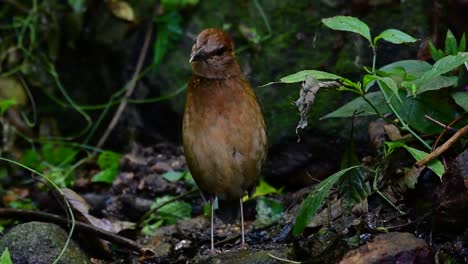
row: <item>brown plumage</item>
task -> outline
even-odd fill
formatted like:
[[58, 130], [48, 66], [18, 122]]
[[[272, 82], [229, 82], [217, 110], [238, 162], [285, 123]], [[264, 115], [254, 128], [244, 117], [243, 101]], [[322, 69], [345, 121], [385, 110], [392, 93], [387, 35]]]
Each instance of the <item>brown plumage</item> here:
[[251, 193], [256, 185], [259, 174], [267, 152], [267, 141], [263, 117], [260, 105], [253, 90], [243, 74], [233, 52], [233, 43], [228, 34], [218, 29], [205, 29], [199, 34], [193, 47], [189, 62], [191, 63], [193, 74], [189, 82], [183, 124], [183, 142], [185, 154], [189, 168], [197, 185], [202, 192], [210, 201], [212, 206], [211, 241], [211, 247], [213, 251], [213, 198], [217, 197], [222, 200], [240, 200], [242, 231], [242, 246], [244, 246], [242, 196], [247, 192]]

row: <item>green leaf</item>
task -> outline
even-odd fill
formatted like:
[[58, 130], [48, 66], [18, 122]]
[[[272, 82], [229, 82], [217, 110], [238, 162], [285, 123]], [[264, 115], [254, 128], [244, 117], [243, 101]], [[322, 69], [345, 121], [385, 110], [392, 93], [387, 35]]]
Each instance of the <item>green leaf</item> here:
[[424, 83], [421, 87], [416, 90], [416, 94], [420, 94], [427, 91], [434, 90], [438, 90], [442, 88], [449, 87], [457, 85], [458, 82], [458, 78], [454, 76], [436, 76]]
[[107, 168], [102, 170], [93, 176], [92, 181], [93, 182], [112, 183], [115, 179], [119, 172], [117, 168]]
[[369, 27], [363, 22], [357, 18], [349, 16], [336, 16], [334, 17], [322, 19], [322, 23], [331, 29], [336, 30], [352, 32], [359, 34], [368, 40], [369, 43], [372, 43]]
[[342, 170], [330, 176], [312, 189], [312, 190], [302, 203], [301, 207], [297, 216], [295, 222], [293, 229], [293, 234], [297, 235], [303, 232], [304, 229], [312, 217], [321, 205], [327, 195], [328, 195], [331, 188], [341, 177], [349, 171], [357, 168], [361, 166], [354, 166], [349, 168]]
[[[260, 178], [259, 181], [259, 183], [255, 190], [254, 195], [253, 193], [252, 198], [269, 195], [270, 194], [280, 193], [281, 192], [283, 188], [277, 189], [269, 184], [262, 179], [264, 178]], [[247, 195], [243, 197], [243, 200], [244, 202], [248, 200], [248, 196]]]
[[161, 177], [170, 182], [175, 182], [181, 179], [185, 176], [185, 172], [174, 171], [170, 171], [165, 173]]
[[56, 144], [51, 143], [47, 143], [43, 145], [41, 152], [42, 152], [42, 158], [48, 163], [54, 166], [59, 166], [64, 167], [69, 165], [73, 163], [78, 152], [73, 148]]
[[375, 77], [380, 87], [381, 86], [383, 88], [383, 92], [385, 92], [386, 93], [388, 98], [392, 98], [394, 96], [401, 102], [403, 101], [399, 95], [399, 92], [398, 87], [396, 83], [392, 78], [388, 77], [379, 77], [377, 76]]
[[12, 262], [8, 248], [5, 248], [5, 249], [2, 254], [0, 258], [0, 264], [13, 264], [13, 262]]
[[94, 175], [91, 182], [95, 182], [112, 183], [115, 179], [119, 172], [119, 162], [122, 156], [121, 154], [111, 151], [103, 151], [98, 157], [97, 164], [101, 170], [101, 171]]
[[103, 151], [98, 157], [97, 164], [101, 170], [112, 168], [113, 168], [117, 169], [119, 165], [119, 162], [122, 156], [121, 154], [111, 151]]
[[457, 42], [456, 38], [450, 30], [448, 30], [446, 35], [445, 42], [445, 54], [452, 55], [456, 55], [458, 51]]
[[445, 54], [444, 53], [442, 50], [436, 48], [432, 42], [429, 42], [429, 51], [433, 60], [435, 61], [439, 60], [444, 57]]
[[465, 112], [468, 112], [468, 92], [458, 92], [451, 94], [451, 95], [455, 102], [457, 104], [464, 109]]
[[344, 78], [337, 75], [326, 72], [314, 70], [304, 70], [287, 76], [280, 79], [281, 83], [295, 83], [305, 81], [306, 77], [309, 76], [313, 77], [314, 79], [321, 80], [339, 80]]
[[176, 10], [181, 9], [187, 6], [194, 5], [195, 5], [200, 1], [198, 0], [162, 0], [161, 3], [162, 7], [163, 5], [164, 10]]
[[161, 218], [165, 220], [167, 225], [174, 224], [179, 220], [182, 219], [186, 219], [190, 218], [192, 210], [192, 209], [191, 205], [185, 202], [177, 201], [174, 202], [166, 205], [162, 207], [158, 210], [158, 212], [161, 216]]
[[417, 76], [415, 77], [419, 77], [421, 76], [426, 72], [432, 69], [432, 65], [424, 61], [416, 60], [401, 60], [403, 61], [399, 61], [392, 63], [388, 64], [380, 68], [381, 71], [390, 72], [394, 69], [399, 68], [403, 68], [406, 72], [407, 74]]
[[459, 43], [458, 51], [460, 52], [464, 52], [466, 48], [466, 35], [467, 34], [463, 33]]
[[421, 87], [431, 80], [433, 77], [439, 76], [455, 69], [467, 62], [468, 62], [468, 53], [459, 53], [456, 55], [449, 55], [439, 60], [433, 65], [432, 69], [424, 73], [423, 76], [416, 80], [416, 86]]
[[254, 225], [258, 228], [264, 227], [273, 223], [279, 220], [284, 210], [284, 208], [281, 203], [275, 200], [266, 198], [267, 197], [262, 197], [257, 199], [256, 210], [257, 213], [256, 218]]
[[395, 44], [408, 43], [412, 43], [417, 41], [418, 40], [414, 38], [406, 33], [399, 30], [393, 29], [387, 29], [374, 38], [374, 45], [376, 45], [378, 41], [378, 40], [383, 39], [387, 41]]
[[[407, 146], [405, 143], [396, 141], [397, 142], [385, 142], [386, 149], [386, 153], [385, 156], [387, 157], [396, 149], [402, 147], [406, 149], [413, 157], [415, 160], [419, 161], [425, 158], [429, 154], [423, 151]], [[427, 167], [433, 171], [433, 172], [441, 178], [445, 172], [445, 168], [441, 162], [437, 159], [433, 159], [429, 164], [428, 162]]]
[[[340, 180], [338, 184], [338, 190], [340, 190], [340, 194], [344, 207], [349, 209], [360, 202], [367, 198], [371, 193], [370, 185], [365, 181], [365, 173], [361, 167], [346, 173]], [[345, 152], [341, 160], [341, 164], [340, 168], [343, 169], [360, 164], [358, 156], [357, 158], [355, 145], [351, 140], [347, 145]]]
[[[363, 116], [376, 115], [374, 110], [363, 98], [359, 97], [351, 101], [334, 111], [320, 118], [321, 119], [331, 118], [342, 117]], [[378, 110], [381, 114], [390, 112], [390, 108], [386, 105], [385, 99], [380, 91], [375, 92], [371, 92], [366, 94], [365, 96]]]
[[12, 99], [1, 99], [0, 102], [0, 115], [2, 115], [10, 108], [17, 105], [17, 102], [15, 98], [10, 98]]

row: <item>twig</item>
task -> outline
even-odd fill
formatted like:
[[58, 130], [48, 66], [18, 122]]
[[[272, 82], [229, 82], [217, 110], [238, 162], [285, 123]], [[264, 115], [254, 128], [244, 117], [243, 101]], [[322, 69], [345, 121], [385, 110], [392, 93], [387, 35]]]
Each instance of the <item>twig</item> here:
[[[141, 255], [147, 254], [151, 252], [138, 243], [132, 240], [105, 230], [96, 227], [76, 220], [75, 225], [76, 229], [85, 233], [92, 235], [94, 235], [107, 241], [112, 242], [125, 247], [132, 250], [137, 253]], [[4, 208], [0, 208], [0, 218], [7, 218], [19, 220], [27, 220], [42, 221], [56, 224], [66, 228], [69, 226], [70, 222], [69, 220], [58, 215], [42, 212], [17, 209]]]
[[282, 262], [290, 263], [295, 264], [300, 264], [303, 262], [298, 261], [294, 261], [283, 258], [278, 257], [273, 255], [274, 254], [268, 253], [269, 256], [273, 258]]
[[433, 118], [428, 115], [424, 115], [424, 119], [425, 118], [434, 123], [440, 126], [445, 130], [449, 130], [455, 132], [458, 130], [449, 126], [451, 125], [446, 125], [439, 121]]
[[153, 9], [151, 16], [148, 22], [147, 28], [144, 41], [137, 63], [135, 70], [132, 77], [126, 86], [127, 90], [112, 119], [106, 130], [99, 140], [96, 148], [101, 148], [104, 144], [108, 138], [110, 134], [115, 127], [121, 116], [128, 102], [129, 97], [133, 94], [134, 88], [135, 90], [137, 80], [147, 54], [149, 45], [153, 31], [153, 17], [156, 16], [159, 4], [156, 4]]
[[146, 212], [144, 216], [140, 218], [136, 225], [138, 229], [140, 227], [146, 219], [152, 214], [164, 206], [171, 203], [181, 199], [199, 190], [197, 189], [193, 189], [173, 198], [168, 200]]
[[[447, 131], [447, 129], [444, 129], [439, 135], [433, 145], [431, 151], [434, 151], [438, 145], [438, 144], [440, 140], [444, 135]], [[451, 122], [450, 122], [448, 126], [452, 126], [453, 125], [462, 119], [465, 115], [463, 114], [459, 116]]]
[[428, 155], [424, 158], [416, 163], [416, 166], [423, 166], [437, 157], [443, 153], [448, 149], [462, 137], [468, 133], [468, 125], [466, 125], [455, 133], [455, 134], [442, 145]]

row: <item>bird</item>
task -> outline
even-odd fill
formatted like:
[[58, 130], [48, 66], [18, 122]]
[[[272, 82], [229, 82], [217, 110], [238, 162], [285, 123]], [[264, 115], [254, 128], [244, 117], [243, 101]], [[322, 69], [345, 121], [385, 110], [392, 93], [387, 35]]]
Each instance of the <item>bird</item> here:
[[193, 73], [189, 81], [184, 111], [182, 132], [184, 152], [189, 170], [204, 198], [210, 201], [211, 209], [211, 252], [214, 252], [214, 204], [215, 198], [224, 201], [239, 202], [241, 222], [241, 248], [246, 248], [242, 197], [247, 193], [251, 197], [255, 189], [261, 170], [266, 158], [268, 149], [266, 128], [261, 106], [255, 92], [241, 69], [234, 52], [234, 44], [228, 33], [219, 29], [207, 28], [199, 33], [192, 48], [189, 61]]

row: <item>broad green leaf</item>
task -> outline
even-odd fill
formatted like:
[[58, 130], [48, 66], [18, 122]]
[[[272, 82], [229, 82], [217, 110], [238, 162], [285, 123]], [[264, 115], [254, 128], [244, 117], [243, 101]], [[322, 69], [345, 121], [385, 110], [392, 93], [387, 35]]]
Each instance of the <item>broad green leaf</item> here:
[[379, 86], [383, 88], [383, 92], [385, 92], [388, 98], [392, 98], [394, 95], [401, 103], [402, 101], [402, 100], [399, 94], [399, 92], [398, 87], [396, 83], [392, 78], [388, 77], [379, 77], [377, 76], [375, 77], [379, 85]]
[[275, 200], [266, 198], [267, 197], [262, 197], [257, 200], [256, 209], [257, 215], [254, 224], [257, 228], [263, 227], [271, 224], [280, 219], [284, 209], [281, 203]]
[[100, 169], [115, 168], [117, 169], [119, 165], [119, 162], [122, 156], [121, 154], [111, 151], [103, 151], [98, 157], [97, 163]]
[[118, 168], [119, 166], [119, 162], [122, 156], [121, 154], [111, 151], [103, 151], [98, 157], [97, 163], [101, 171], [94, 175], [92, 179], [92, 182], [112, 183], [115, 179], [119, 172]]
[[393, 69], [401, 67], [402, 68], [409, 74], [418, 77], [422, 76], [424, 73], [432, 69], [432, 65], [424, 61], [416, 60], [401, 60], [403, 61], [399, 61], [392, 63], [388, 64], [380, 68], [381, 71], [389, 72]]
[[103, 169], [99, 172], [93, 176], [92, 181], [93, 182], [112, 183], [115, 179], [119, 172], [117, 168], [105, 168], [107, 169]]
[[[407, 146], [405, 143], [396, 141], [397, 142], [385, 142], [386, 149], [386, 153], [385, 156], [387, 157], [396, 149], [401, 147], [406, 149], [413, 157], [416, 161], [419, 161], [425, 158], [429, 154], [423, 151]], [[437, 175], [441, 178], [445, 172], [445, 168], [441, 162], [437, 159], [435, 159], [426, 165], [430, 169]]]
[[398, 101], [396, 98], [391, 99], [390, 102], [403, 120], [416, 130], [424, 134], [440, 133], [441, 129], [439, 126], [423, 117], [427, 115], [444, 123], [449, 123], [460, 114], [456, 110], [451, 104], [452, 100], [447, 93], [442, 93], [439, 91], [429, 91], [419, 94], [415, 97], [410, 96], [406, 96], [404, 91], [400, 91], [400, 96], [403, 102]]
[[12, 262], [8, 248], [5, 248], [5, 249], [2, 254], [0, 258], [0, 264], [13, 264], [13, 262]]
[[416, 80], [416, 85], [419, 87], [423, 86], [426, 82], [430, 81], [433, 77], [439, 76], [453, 70], [457, 68], [468, 61], [468, 53], [464, 52], [465, 53], [459, 53], [456, 55], [449, 55], [439, 60], [433, 65], [432, 69], [423, 74], [423, 76]]
[[416, 94], [420, 94], [427, 91], [433, 90], [437, 90], [442, 88], [449, 87], [457, 85], [458, 82], [458, 78], [454, 76], [436, 76], [424, 83], [421, 87], [417, 89]]
[[[259, 183], [255, 190], [254, 195], [253, 193], [252, 198], [269, 195], [270, 194], [280, 193], [282, 191], [282, 187], [278, 189], [272, 186], [263, 180], [263, 178], [259, 178]], [[244, 202], [248, 200], [248, 196], [247, 195], [243, 197], [243, 200]]]
[[42, 156], [45, 161], [50, 164], [55, 166], [59, 166], [63, 167], [72, 164], [78, 152], [73, 148], [61, 145], [49, 143], [47, 143], [43, 145], [42, 150]]
[[159, 215], [160, 214], [161, 218], [165, 220], [165, 224], [169, 225], [171, 224], [175, 224], [178, 220], [190, 218], [192, 210], [192, 209], [191, 205], [185, 202], [177, 201], [173, 202], [166, 205], [165, 205], [158, 210]]
[[445, 53], [449, 55], [456, 55], [458, 51], [457, 42], [456, 38], [450, 30], [448, 30], [446, 35], [445, 42]]
[[342, 176], [351, 170], [352, 170], [357, 168], [361, 166], [355, 166], [342, 170], [330, 176], [312, 189], [312, 190], [302, 203], [301, 207], [297, 216], [295, 222], [293, 229], [293, 234], [297, 235], [303, 232], [304, 229], [312, 217], [318, 209], [322, 204], [324, 200], [328, 195], [331, 188]]
[[198, 0], [162, 0], [161, 3], [161, 4], [164, 8], [164, 10], [175, 10], [183, 8], [190, 5], [195, 5], [200, 1]]
[[451, 95], [455, 102], [457, 104], [464, 109], [465, 112], [468, 112], [468, 92], [458, 92], [451, 94]]
[[286, 83], [294, 83], [301, 82], [305, 80], [307, 76], [310, 76], [318, 80], [339, 80], [344, 78], [337, 75], [326, 72], [314, 70], [304, 70], [298, 72], [294, 74], [289, 75], [280, 79], [281, 82]]
[[418, 40], [414, 38], [406, 33], [399, 30], [393, 29], [387, 29], [374, 38], [374, 45], [376, 45], [378, 41], [378, 40], [383, 39], [387, 41], [395, 44], [408, 43], [412, 43], [417, 41]]
[[175, 182], [181, 179], [185, 176], [185, 172], [174, 171], [170, 171], [165, 173], [161, 177], [170, 182]]
[[372, 43], [369, 27], [363, 22], [357, 18], [349, 16], [336, 16], [334, 17], [322, 19], [322, 23], [328, 27], [334, 30], [353, 32], [359, 34], [368, 40], [369, 43]]
[[[376, 115], [374, 110], [363, 98], [359, 97], [354, 99], [336, 110], [320, 118], [322, 119], [331, 118], [342, 117], [363, 116]], [[371, 92], [366, 94], [365, 96], [378, 110], [381, 114], [383, 114], [390, 112], [390, 109], [386, 103], [382, 93], [379, 91], [375, 92]]]

